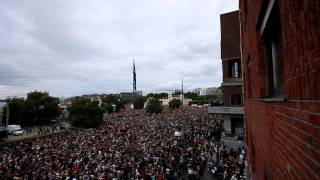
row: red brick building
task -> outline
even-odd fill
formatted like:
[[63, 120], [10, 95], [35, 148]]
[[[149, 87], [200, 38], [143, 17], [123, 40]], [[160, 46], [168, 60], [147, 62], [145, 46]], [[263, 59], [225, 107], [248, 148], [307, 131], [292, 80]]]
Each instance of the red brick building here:
[[320, 34], [320, 0], [258, 0], [254, 1], [240, 0], [242, 64], [244, 83], [244, 98], [246, 125], [246, 140], [251, 176], [257, 179], [320, 179]]
[[221, 54], [223, 73], [223, 78], [222, 89], [224, 97], [224, 106], [243, 106], [242, 99], [242, 79], [241, 64], [240, 41], [240, 28], [239, 11], [234, 11], [220, 15], [221, 31]]
[[243, 117], [244, 111], [243, 111], [242, 88], [242, 75], [241, 64], [240, 41], [240, 26], [239, 11], [234, 11], [220, 15], [221, 31], [221, 53], [223, 76], [223, 82], [221, 86], [224, 98], [224, 107], [209, 107], [209, 113], [216, 113], [223, 114], [224, 130], [225, 134], [233, 136], [243, 136], [243, 121], [244, 121]]

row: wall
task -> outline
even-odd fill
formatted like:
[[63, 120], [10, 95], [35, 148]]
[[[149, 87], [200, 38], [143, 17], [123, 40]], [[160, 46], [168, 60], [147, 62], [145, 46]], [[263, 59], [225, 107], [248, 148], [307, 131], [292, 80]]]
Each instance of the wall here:
[[240, 26], [238, 25], [239, 19], [239, 11], [235, 11], [223, 14], [220, 15], [221, 29], [221, 59], [239, 58], [240, 56], [240, 48], [239, 50], [240, 44]]
[[240, 85], [238, 86], [223, 86], [224, 103], [224, 106], [232, 106], [231, 103], [231, 96], [234, 95], [238, 95], [242, 94], [242, 86]]
[[224, 132], [227, 134], [231, 134], [231, 115], [225, 114], [223, 116], [223, 122]]
[[285, 99], [271, 99], [265, 98], [268, 92], [267, 81], [268, 73], [267, 75], [265, 52], [266, 48], [259, 31], [258, 21], [266, 1], [259, 0], [255, 1], [240, 0], [241, 33], [242, 47], [242, 61], [244, 84], [244, 89], [246, 128], [246, 140], [250, 163], [251, 172], [255, 171], [257, 179], [320, 179], [320, 74], [320, 38], [319, 34], [320, 22], [320, 0], [303, 0], [299, 1], [285, 0], [279, 0], [280, 17], [281, 25], [281, 44], [282, 48], [281, 52], [284, 68]]

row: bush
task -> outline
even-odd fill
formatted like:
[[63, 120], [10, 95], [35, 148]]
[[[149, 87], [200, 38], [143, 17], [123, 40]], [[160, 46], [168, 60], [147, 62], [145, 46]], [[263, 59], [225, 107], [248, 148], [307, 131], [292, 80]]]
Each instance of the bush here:
[[161, 113], [162, 109], [161, 104], [159, 100], [155, 98], [150, 98], [147, 104], [146, 109], [148, 113], [157, 113], [155, 114]]
[[135, 109], [143, 109], [144, 107], [145, 101], [146, 101], [145, 97], [139, 97], [135, 99], [133, 103]]
[[180, 100], [176, 99], [172, 100], [169, 102], [169, 108], [172, 109], [176, 109], [180, 107], [182, 103], [181, 102]]
[[99, 106], [99, 102], [97, 101], [91, 101], [90, 99], [83, 97], [77, 97], [68, 108], [70, 113], [70, 117], [71, 123], [73, 127], [88, 128], [96, 128], [100, 126], [103, 122], [103, 118], [104, 110]]
[[120, 98], [116, 96], [112, 95], [108, 95], [102, 98], [103, 105], [102, 106], [106, 112], [111, 113], [115, 112], [119, 112], [123, 107], [124, 109], [124, 105]]

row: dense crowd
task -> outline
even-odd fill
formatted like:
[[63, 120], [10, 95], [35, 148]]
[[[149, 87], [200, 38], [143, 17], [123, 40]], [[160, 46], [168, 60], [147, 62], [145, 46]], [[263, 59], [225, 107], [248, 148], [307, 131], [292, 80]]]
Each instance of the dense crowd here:
[[[209, 115], [204, 108], [189, 108], [173, 111], [167, 110], [160, 114], [147, 115], [142, 112], [133, 113], [128, 111], [109, 117], [104, 126], [98, 129], [88, 129], [74, 130], [44, 138], [12, 144], [2, 148], [0, 159], [0, 179], [116, 179], [131, 179], [135, 178], [149, 180], [180, 179], [198, 179], [207, 171], [214, 174], [218, 179], [245, 179], [244, 174], [245, 151], [240, 148], [236, 150], [227, 148], [220, 140], [222, 128], [221, 116], [215, 115]], [[175, 136], [175, 132], [179, 132], [181, 135]]]

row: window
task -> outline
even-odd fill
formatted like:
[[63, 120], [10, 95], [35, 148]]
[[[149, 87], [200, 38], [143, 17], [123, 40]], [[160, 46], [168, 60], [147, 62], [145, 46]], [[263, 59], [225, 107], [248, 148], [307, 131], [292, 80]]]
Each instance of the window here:
[[242, 105], [242, 99], [241, 95], [232, 95], [231, 98], [231, 105]]
[[234, 62], [232, 68], [232, 77], [239, 77], [238, 64], [238, 62]]
[[240, 78], [241, 76], [241, 65], [240, 60], [231, 60], [229, 63], [229, 77], [234, 78]]
[[280, 16], [278, 3], [273, 0], [271, 0], [268, 5], [261, 29], [261, 33], [266, 47], [266, 56], [267, 74], [268, 96], [284, 96], [283, 68], [283, 64], [281, 56], [281, 31]]

